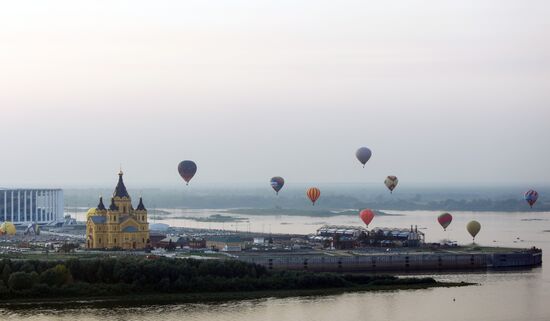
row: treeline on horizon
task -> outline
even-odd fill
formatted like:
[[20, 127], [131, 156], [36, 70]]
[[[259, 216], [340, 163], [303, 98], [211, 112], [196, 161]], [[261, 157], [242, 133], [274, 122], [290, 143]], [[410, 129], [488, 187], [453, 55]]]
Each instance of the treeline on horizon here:
[[[372, 194], [368, 194], [363, 197], [356, 195], [322, 193], [314, 208], [304, 194], [293, 192], [281, 193], [278, 197], [269, 193], [244, 192], [218, 191], [212, 190], [205, 192], [183, 192], [179, 190], [162, 190], [152, 189], [142, 191], [145, 205], [148, 209], [163, 208], [206, 208], [210, 209], [249, 208], [266, 209], [271, 208], [294, 209], [355, 209], [370, 208], [380, 210], [423, 210], [446, 211], [503, 211], [507, 212], [550, 211], [550, 202], [546, 202], [542, 195], [532, 210], [522, 198], [522, 193], [516, 196], [509, 193], [499, 194], [482, 193], [478, 194], [464, 192], [458, 193], [432, 192], [424, 194], [416, 193]], [[65, 206], [70, 207], [96, 207], [100, 190], [85, 189], [81, 190], [65, 190]]]
[[262, 266], [231, 260], [204, 260], [159, 258], [153, 259], [130, 257], [119, 258], [73, 259], [62, 261], [30, 260], [17, 260], [3, 259], [0, 263], [0, 299], [72, 297], [92, 297], [146, 294], [208, 293], [225, 292], [342, 288], [365, 286], [416, 285], [432, 285], [437, 282], [432, 278], [398, 278], [393, 276], [379, 275], [374, 276], [349, 274], [294, 272], [286, 271], [272, 272]]

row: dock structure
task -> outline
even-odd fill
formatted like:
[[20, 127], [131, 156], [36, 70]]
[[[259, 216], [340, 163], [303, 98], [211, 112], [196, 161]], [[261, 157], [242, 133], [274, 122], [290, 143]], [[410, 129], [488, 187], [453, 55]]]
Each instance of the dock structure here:
[[238, 255], [237, 259], [245, 262], [258, 264], [266, 267], [271, 270], [305, 270], [319, 272], [390, 272], [436, 271], [477, 270], [485, 270], [509, 268], [532, 268], [542, 264], [542, 251], [538, 249], [513, 249], [508, 251], [483, 251], [467, 253], [459, 251], [451, 252], [415, 252], [409, 253], [405, 252], [391, 253], [341, 253], [335, 252], [331, 254], [327, 252], [323, 253], [263, 253], [259, 255], [255, 255], [244, 253]]

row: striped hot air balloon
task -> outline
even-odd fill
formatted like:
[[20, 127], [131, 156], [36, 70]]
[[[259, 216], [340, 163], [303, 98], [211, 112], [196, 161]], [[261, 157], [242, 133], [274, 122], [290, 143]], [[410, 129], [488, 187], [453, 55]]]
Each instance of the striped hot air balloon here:
[[321, 193], [319, 189], [315, 187], [312, 187], [307, 190], [306, 194], [309, 198], [314, 206], [316, 201], [317, 201], [320, 196], [320, 192]]
[[531, 209], [536, 202], [538, 198], [538, 192], [532, 189], [525, 192], [524, 197], [527, 202], [530, 205]]

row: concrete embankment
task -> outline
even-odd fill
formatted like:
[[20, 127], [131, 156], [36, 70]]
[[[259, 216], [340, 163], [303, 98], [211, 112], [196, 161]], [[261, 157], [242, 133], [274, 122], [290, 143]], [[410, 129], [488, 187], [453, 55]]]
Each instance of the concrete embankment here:
[[343, 255], [327, 255], [323, 253], [294, 253], [290, 254], [276, 253], [264, 253], [255, 255], [239, 254], [238, 260], [261, 265], [274, 270], [307, 270], [321, 272], [373, 272], [396, 271], [402, 272], [413, 271], [477, 270], [488, 269], [515, 268], [531, 268], [542, 264], [542, 252], [538, 250], [518, 250], [518, 251], [487, 253], [454, 253], [450, 252], [440, 253], [378, 253]]

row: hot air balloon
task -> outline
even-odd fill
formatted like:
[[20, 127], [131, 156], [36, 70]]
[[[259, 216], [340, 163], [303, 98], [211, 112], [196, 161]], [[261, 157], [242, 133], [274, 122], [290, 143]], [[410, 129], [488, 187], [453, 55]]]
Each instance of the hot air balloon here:
[[284, 180], [282, 177], [278, 177], [278, 176], [276, 177], [272, 177], [270, 181], [271, 187], [275, 190], [277, 195], [278, 195], [278, 193], [282, 188], [284, 185]]
[[372, 153], [370, 149], [366, 147], [360, 147], [356, 152], [356, 158], [363, 164], [363, 168], [367, 162], [371, 157]]
[[187, 185], [188, 185], [190, 180], [192, 179], [195, 174], [197, 170], [197, 165], [192, 161], [188, 160], [184, 160], [178, 164], [178, 171], [181, 177], [185, 180], [186, 184]]
[[368, 209], [363, 209], [360, 213], [359, 215], [361, 219], [366, 225], [368, 228], [368, 226], [374, 218], [375, 214], [372, 210]]
[[468, 223], [466, 227], [468, 232], [469, 232], [475, 242], [475, 237], [479, 232], [481, 228], [481, 226], [479, 222], [474, 220]]
[[390, 175], [385, 179], [384, 183], [386, 186], [390, 191], [390, 193], [392, 193], [398, 183], [398, 178], [395, 176]]
[[310, 188], [309, 188], [306, 193], [309, 198], [314, 206], [316, 201], [317, 201], [320, 196], [320, 191], [318, 188], [314, 187]]
[[524, 197], [527, 202], [530, 206], [532, 209], [532, 207], [536, 202], [538, 198], [538, 192], [534, 190], [530, 190], [526, 192], [525, 191]]
[[444, 213], [440, 215], [439, 215], [437, 219], [440, 225], [446, 230], [446, 229], [450, 224], [452, 220], [452, 215], [448, 213]]
[[0, 226], [0, 234], [5, 235], [15, 235], [16, 233], [16, 229], [15, 225], [11, 222], [3, 222]]

